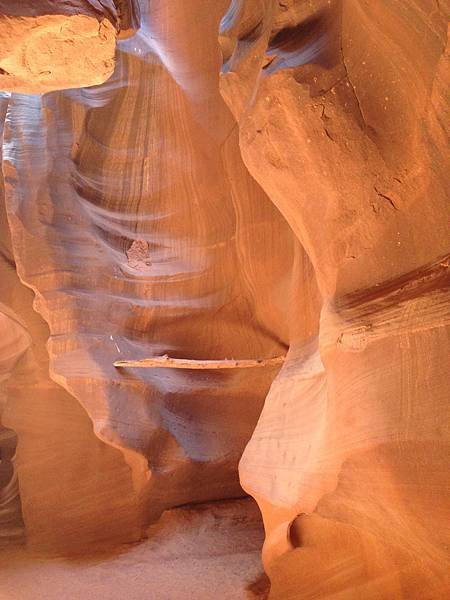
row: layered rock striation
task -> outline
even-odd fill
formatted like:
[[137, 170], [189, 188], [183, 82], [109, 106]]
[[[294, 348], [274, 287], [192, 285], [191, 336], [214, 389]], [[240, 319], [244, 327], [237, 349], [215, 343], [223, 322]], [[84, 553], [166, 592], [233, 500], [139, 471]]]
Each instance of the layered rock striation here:
[[[447, 519], [450, 513], [448, 388], [450, 252], [448, 178], [448, 2], [341, 0], [255, 0], [145, 2], [26, 3], [8, 12], [0, 1], [0, 27], [15, 34], [0, 43], [0, 86], [14, 93], [2, 95], [3, 137], [2, 273], [0, 369], [5, 399], [1, 424], [19, 438], [15, 462], [2, 470], [20, 486], [22, 513], [29, 545], [52, 552], [73, 553], [140, 539], [165, 510], [188, 504], [235, 498], [247, 492], [258, 501], [265, 527], [264, 564], [272, 584], [270, 599], [442, 599], [450, 592]], [[286, 354], [285, 364], [256, 369], [115, 368], [113, 363], [167, 355], [174, 359], [259, 361]], [[20, 61], [29, 48], [35, 63]]]
[[272, 598], [443, 598], [449, 592], [447, 534], [441, 523], [450, 512], [448, 466], [449, 243], [448, 152], [448, 3], [339, 1], [331, 2], [293, 2], [234, 3], [222, 22], [221, 37], [225, 58], [221, 81], [222, 91], [239, 124], [241, 152], [248, 169], [288, 221], [309, 259], [303, 268], [305, 293], [296, 316], [306, 330], [291, 331], [288, 360], [272, 386], [255, 431], [240, 463], [241, 482], [260, 504], [266, 526], [265, 563], [272, 580]]
[[[196, 502], [242, 496], [236, 466], [254, 428], [271, 383], [280, 367], [202, 372], [169, 370], [115, 369], [114, 361], [161, 355], [194, 359], [263, 359], [284, 354], [288, 343], [286, 318], [297, 244], [286, 222], [246, 170], [241, 158], [236, 125], [219, 92], [220, 53], [217, 44], [218, 23], [226, 6], [216, 6], [205, 19], [204, 7], [197, 5], [200, 30], [186, 27], [193, 9], [181, 4], [169, 7], [163, 2], [142, 7], [141, 31], [134, 37], [119, 43], [114, 76], [103, 86], [36, 96], [14, 94], [6, 100], [3, 168], [7, 217], [17, 272], [22, 282], [35, 293], [34, 307], [49, 325], [48, 356], [50, 377], [66, 392], [60, 414], [44, 405], [38, 417], [16, 401], [10, 403], [5, 422], [25, 440], [18, 445], [17, 466], [23, 494], [23, 512], [30, 544], [47, 550], [68, 551], [113, 541], [139, 540], [147, 525], [166, 508]], [[55, 457], [25, 455], [27, 435], [36, 436], [38, 421], [42, 440], [55, 435], [54, 428], [61, 419], [70, 428], [71, 410], [79, 414], [81, 432], [72, 427], [72, 443], [57, 443], [65, 448], [64, 491], [54, 473]], [[95, 461], [80, 457], [80, 448], [87, 448], [86, 436], [102, 450]], [[185, 70], [188, 63], [199, 65], [196, 73]], [[200, 34], [204, 42], [201, 49], [195, 42]]]

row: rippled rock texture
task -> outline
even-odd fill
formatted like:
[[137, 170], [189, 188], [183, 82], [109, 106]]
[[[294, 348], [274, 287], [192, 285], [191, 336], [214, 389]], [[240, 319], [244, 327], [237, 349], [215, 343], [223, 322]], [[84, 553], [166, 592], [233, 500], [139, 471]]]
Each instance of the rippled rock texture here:
[[[219, 93], [220, 54], [217, 42], [219, 20], [227, 5], [215, 7], [206, 17], [200, 3], [194, 16], [190, 7], [155, 3], [142, 9], [141, 32], [118, 45], [116, 74], [103, 86], [36, 96], [14, 94], [4, 99], [6, 115], [3, 140], [6, 213], [18, 277], [35, 292], [34, 306], [50, 327], [46, 353], [54, 399], [45, 391], [41, 402], [9, 403], [4, 423], [19, 434], [18, 470], [24, 492], [22, 506], [30, 544], [60, 551], [103, 541], [139, 539], [149, 521], [156, 519], [166, 507], [243, 495], [236, 466], [255, 426], [270, 385], [279, 368], [200, 372], [169, 370], [117, 370], [113, 365], [114, 360], [166, 354], [190, 358], [267, 358], [285, 353], [288, 343], [289, 290], [297, 243], [284, 219], [244, 167], [239, 150], [237, 126]], [[41, 454], [28, 437], [39, 436]], [[199, 28], [187, 27], [196, 18]]]
[[221, 40], [227, 51], [221, 82], [223, 93], [239, 124], [241, 152], [248, 169], [285, 217], [309, 258], [301, 269], [305, 280], [299, 291], [296, 319], [303, 327], [291, 332], [288, 359], [272, 387], [255, 431], [239, 465], [244, 488], [258, 499], [266, 523], [265, 563], [272, 580], [272, 598], [444, 598], [448, 593], [448, 528], [443, 524], [449, 514], [449, 426], [448, 412], [449, 300], [448, 106], [445, 97], [449, 77], [447, 35], [448, 3], [354, 1], [336, 2], [235, 3], [222, 23]]
[[[165, 510], [184, 505], [240, 497], [246, 491], [258, 501], [265, 527], [264, 564], [272, 584], [270, 599], [444, 599], [449, 593], [450, 444], [448, 391], [450, 345], [448, 147], [448, 2], [403, 0], [247, 0], [143, 1], [139, 2], [31, 2], [9, 12], [0, 1], [0, 27], [15, 34], [0, 44], [1, 95], [4, 198], [1, 211], [0, 384], [3, 390], [2, 437], [18, 450], [4, 471], [9, 482], [8, 523], [24, 524], [27, 543], [35, 549], [68, 554], [139, 540]], [[265, 359], [288, 353], [282, 368], [207, 370], [114, 368], [114, 361], [162, 356], [202, 360]], [[59, 30], [55, 37], [33, 25], [41, 41], [29, 40], [29, 18], [51, 24], [57, 18]], [[98, 28], [87, 44], [73, 20]], [[33, 62], [21, 61], [22, 47], [32, 48]], [[78, 56], [67, 69], [65, 50]], [[103, 40], [102, 26], [112, 33]]]

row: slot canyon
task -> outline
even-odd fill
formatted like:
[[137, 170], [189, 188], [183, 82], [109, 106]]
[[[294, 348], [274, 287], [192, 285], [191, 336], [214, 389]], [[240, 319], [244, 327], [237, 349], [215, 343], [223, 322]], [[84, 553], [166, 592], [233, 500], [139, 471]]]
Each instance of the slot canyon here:
[[0, 600], [445, 600], [450, 598], [450, 89], [449, 0], [0, 0]]

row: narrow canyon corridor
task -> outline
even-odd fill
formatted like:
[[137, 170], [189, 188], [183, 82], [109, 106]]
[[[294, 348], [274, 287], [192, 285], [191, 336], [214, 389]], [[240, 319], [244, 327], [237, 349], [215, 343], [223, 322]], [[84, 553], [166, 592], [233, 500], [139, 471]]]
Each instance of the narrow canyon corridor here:
[[450, 597], [450, 104], [449, 0], [0, 0], [0, 600], [445, 600]]

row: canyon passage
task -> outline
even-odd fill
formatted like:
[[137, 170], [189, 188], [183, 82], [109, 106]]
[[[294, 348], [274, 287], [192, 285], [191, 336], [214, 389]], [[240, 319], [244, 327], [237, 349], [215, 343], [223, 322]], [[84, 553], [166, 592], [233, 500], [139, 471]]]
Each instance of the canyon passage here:
[[444, 600], [450, 597], [450, 319], [449, 0], [0, 0], [0, 600], [13, 600]]

